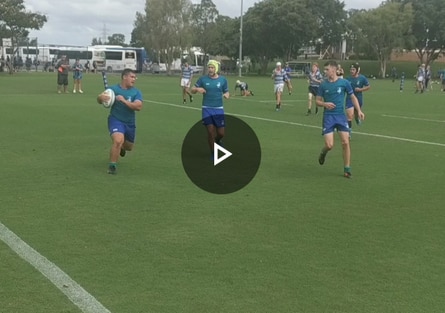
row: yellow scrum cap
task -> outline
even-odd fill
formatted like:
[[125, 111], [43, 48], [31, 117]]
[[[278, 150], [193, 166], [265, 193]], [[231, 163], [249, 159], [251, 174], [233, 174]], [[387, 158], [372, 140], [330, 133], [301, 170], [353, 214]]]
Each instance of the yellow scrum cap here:
[[207, 64], [207, 66], [213, 66], [215, 69], [216, 74], [218, 71], [219, 73], [219, 62], [215, 60], [209, 60]]

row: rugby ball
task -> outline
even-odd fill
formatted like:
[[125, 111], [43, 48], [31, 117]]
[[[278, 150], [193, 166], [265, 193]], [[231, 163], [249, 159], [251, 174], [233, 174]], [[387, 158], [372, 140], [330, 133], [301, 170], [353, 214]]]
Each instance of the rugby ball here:
[[107, 89], [102, 93], [108, 96], [108, 100], [102, 102], [102, 104], [105, 108], [109, 108], [114, 104], [115, 98], [115, 94], [113, 90], [111, 89]]

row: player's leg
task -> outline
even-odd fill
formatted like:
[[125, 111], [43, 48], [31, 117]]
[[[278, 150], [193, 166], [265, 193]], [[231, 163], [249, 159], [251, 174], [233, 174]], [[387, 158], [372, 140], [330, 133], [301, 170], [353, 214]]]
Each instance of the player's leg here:
[[352, 129], [352, 121], [354, 117], [354, 108], [352, 104], [352, 102], [348, 102], [347, 100], [346, 106], [346, 110], [345, 110], [347, 122], [349, 128]]
[[80, 76], [78, 80], [78, 87], [79, 93], [83, 93], [82, 86], [82, 76]]
[[319, 158], [319, 164], [322, 165], [324, 164], [327, 153], [334, 147], [334, 133], [332, 132], [328, 132], [323, 135], [324, 139], [324, 145], [320, 153]]
[[211, 124], [207, 124], [209, 125], [206, 125], [207, 133], [207, 139], [209, 148], [211, 152], [212, 154], [213, 152], [213, 151], [216, 135], [216, 129], [215, 125]]
[[135, 138], [135, 134], [136, 130], [135, 125], [125, 125], [125, 128], [124, 141], [121, 148], [120, 149], [120, 156], [123, 157], [126, 155], [126, 151], [132, 151], [134, 147]]
[[339, 131], [338, 133], [340, 137], [342, 146], [343, 157], [344, 165], [344, 175], [346, 178], [350, 178], [352, 176], [351, 173], [350, 160], [351, 162], [351, 154], [349, 136], [349, 132], [347, 131]]
[[117, 164], [121, 150], [125, 141], [126, 125], [112, 116], [108, 116], [108, 128], [112, 142], [110, 149], [109, 155], [109, 159], [108, 174], [116, 174]]
[[308, 98], [308, 102], [307, 111], [306, 115], [310, 115], [312, 112], [311, 113], [313, 95], [311, 91], [310, 92], [310, 88], [309, 86]]
[[63, 75], [63, 85], [64, 93], [68, 93], [68, 75]]
[[184, 83], [184, 80], [181, 80], [181, 86], [182, 92], [183, 104], [186, 104], [186, 87]]

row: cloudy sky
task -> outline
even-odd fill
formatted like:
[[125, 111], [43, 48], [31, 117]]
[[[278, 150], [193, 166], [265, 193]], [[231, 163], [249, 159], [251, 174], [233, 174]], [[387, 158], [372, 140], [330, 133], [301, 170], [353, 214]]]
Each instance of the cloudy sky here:
[[[41, 30], [31, 32], [30, 37], [33, 38], [37, 37], [39, 45], [44, 44], [73, 45], [90, 45], [93, 38], [103, 38], [116, 33], [124, 34], [127, 44], [130, 40], [136, 11], [144, 11], [145, 0], [75, 0], [71, 1], [65, 0], [24, 0], [25, 5], [28, 10], [44, 14], [48, 17], [48, 21]], [[213, 0], [220, 14], [232, 17], [239, 16], [241, 12], [241, 0]], [[346, 9], [367, 9], [377, 7], [383, 0], [344, 0]], [[254, 5], [259, 0], [243, 0], [243, 11], [246, 12], [248, 8]], [[199, 0], [192, 0], [193, 3], [199, 3]]]

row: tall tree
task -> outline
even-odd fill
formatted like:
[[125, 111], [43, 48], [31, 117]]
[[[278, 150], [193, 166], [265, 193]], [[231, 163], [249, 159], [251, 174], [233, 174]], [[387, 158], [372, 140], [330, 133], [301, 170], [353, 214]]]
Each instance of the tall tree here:
[[[193, 45], [201, 48], [203, 53], [206, 55], [209, 53], [215, 52], [214, 46], [216, 45], [218, 36], [216, 23], [219, 13], [217, 9], [215, 4], [210, 0], [200, 0], [202, 1], [198, 4], [193, 5], [192, 12], [192, 20], [191, 18], [193, 32], [194, 36], [193, 41]], [[204, 72], [206, 69], [204, 66]]]
[[337, 0], [307, 0], [306, 5], [311, 11], [311, 15], [306, 20], [312, 19], [311, 24], [315, 23], [314, 28], [315, 32], [315, 36], [312, 40], [312, 43], [317, 43], [320, 52], [327, 52], [329, 58], [334, 57], [331, 53], [332, 49], [339, 46], [346, 33], [346, 29], [347, 13], [344, 8], [344, 2]]
[[412, 26], [414, 40], [406, 46], [409, 48], [414, 48], [419, 58], [420, 63], [424, 63], [429, 64], [435, 60], [444, 52], [445, 36], [445, 8], [443, 0], [412, 0], [408, 1], [404, 0], [412, 5], [413, 12], [414, 16]]
[[276, 58], [288, 59], [296, 56], [301, 47], [310, 41], [315, 35], [315, 18], [313, 18], [305, 0], [265, 0], [257, 3], [246, 12], [244, 19], [244, 28], [243, 33], [247, 35], [243, 39], [243, 51], [252, 58], [252, 60], [261, 64], [261, 72], [265, 73], [268, 63]]
[[235, 59], [239, 56], [240, 24], [240, 18], [233, 19], [227, 16], [223, 16], [219, 15], [216, 21], [216, 30], [215, 41], [208, 53], [216, 55], [222, 55], [230, 57], [231, 59]]
[[26, 41], [30, 29], [39, 30], [47, 20], [46, 16], [41, 14], [28, 11], [25, 8], [23, 0], [2, 0], [0, 3], [0, 22], [1, 38], [11, 38], [12, 50], [15, 53], [18, 42]]
[[146, 49], [150, 52], [152, 56], [156, 54], [158, 61], [162, 61], [166, 63], [167, 71], [170, 72], [170, 66], [175, 59], [180, 57], [184, 48], [189, 44], [189, 24], [191, 5], [190, 0], [146, 0], [145, 9], [145, 15], [141, 13], [136, 15], [135, 28], [132, 33], [132, 42], [141, 42]]
[[376, 55], [380, 63], [380, 73], [381, 77], [385, 77], [387, 64], [394, 49], [404, 46], [405, 39], [409, 37], [411, 33], [411, 27], [413, 20], [413, 14], [411, 5], [406, 5], [395, 2], [384, 2], [377, 8], [356, 13], [352, 16], [349, 24], [351, 30], [359, 44], [372, 50]]

